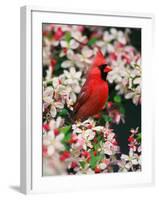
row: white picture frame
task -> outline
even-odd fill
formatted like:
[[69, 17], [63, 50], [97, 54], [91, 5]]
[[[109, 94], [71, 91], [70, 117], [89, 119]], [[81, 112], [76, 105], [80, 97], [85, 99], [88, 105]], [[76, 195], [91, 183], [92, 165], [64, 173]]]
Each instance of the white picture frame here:
[[[154, 146], [154, 133], [152, 117], [153, 113], [151, 98], [151, 90], [153, 79], [150, 68], [152, 65], [153, 17], [151, 14], [121, 13], [102, 11], [84, 11], [76, 10], [68, 11], [61, 9], [40, 8], [40, 7], [25, 6], [21, 8], [21, 150], [21, 184], [21, 192], [26, 194], [31, 193], [56, 192], [67, 191], [76, 191], [100, 188], [105, 189], [109, 187], [152, 185], [154, 182], [154, 162], [153, 158]], [[42, 155], [41, 157], [42, 147], [41, 131], [42, 123], [41, 125], [42, 114], [41, 101], [42, 95], [41, 80], [42, 76], [41, 72], [41, 68], [35, 66], [42, 66], [41, 31], [41, 25], [43, 22], [48, 23], [78, 24], [91, 25], [100, 25], [128, 27], [138, 27], [142, 28], [142, 67], [143, 71], [142, 80], [142, 128], [144, 133], [142, 136], [142, 172], [136, 172], [108, 174], [106, 178], [103, 174], [96, 175], [78, 176], [62, 176], [42, 177]]]

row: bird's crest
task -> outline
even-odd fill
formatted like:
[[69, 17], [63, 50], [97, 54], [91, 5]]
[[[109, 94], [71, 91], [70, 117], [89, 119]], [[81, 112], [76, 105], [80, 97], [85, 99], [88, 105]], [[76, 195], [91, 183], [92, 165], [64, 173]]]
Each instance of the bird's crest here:
[[104, 57], [103, 53], [99, 50], [98, 50], [94, 59], [93, 63], [93, 67], [96, 67], [107, 63], [105, 58]]

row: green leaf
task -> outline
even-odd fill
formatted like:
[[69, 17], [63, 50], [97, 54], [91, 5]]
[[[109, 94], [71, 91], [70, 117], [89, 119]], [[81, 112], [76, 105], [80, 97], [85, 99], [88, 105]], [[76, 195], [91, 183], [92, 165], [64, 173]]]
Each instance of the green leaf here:
[[115, 95], [117, 96], [114, 96], [114, 102], [119, 104], [120, 102], [121, 104], [121, 97], [119, 95]]
[[[105, 103], [105, 107], [109, 106], [108, 105], [108, 99]], [[108, 98], [109, 98], [109, 97], [108, 96]]]
[[63, 137], [62, 142], [65, 147], [65, 149], [69, 151], [70, 148], [69, 141], [71, 138], [71, 125], [66, 126], [61, 128], [59, 128], [60, 133], [63, 133], [64, 135], [64, 139]]
[[59, 116], [64, 117], [68, 114], [68, 110], [64, 108], [58, 113]]
[[71, 33], [70, 32], [66, 32], [64, 37], [65, 37], [66, 42], [69, 43], [71, 39]]
[[97, 39], [98, 38], [93, 37], [95, 38], [91, 38], [88, 42], [88, 46], [91, 46], [96, 43]]
[[52, 86], [52, 80], [47, 82], [47, 86]]
[[91, 156], [90, 165], [90, 166], [93, 170], [96, 166], [97, 162], [97, 157], [93, 156]]
[[65, 148], [66, 151], [69, 151], [70, 149], [70, 145], [64, 142], [63, 143], [63, 144]]
[[125, 114], [125, 109], [121, 104], [120, 107], [120, 113]]
[[141, 143], [141, 133], [138, 133], [137, 137], [137, 141]]
[[71, 128], [71, 125], [66, 126], [61, 128], [59, 128], [59, 131], [65, 134], [69, 133]]
[[102, 113], [101, 117], [97, 120], [97, 124], [102, 125], [104, 126], [106, 122], [111, 122], [112, 120], [112, 118], [107, 115]]
[[103, 114], [102, 117], [103, 118], [105, 122], [111, 122], [112, 120], [112, 118], [105, 114]]
[[81, 161], [79, 162], [81, 167], [84, 168], [85, 166], [85, 162], [83, 161]]
[[93, 152], [91, 152], [91, 158], [90, 162], [90, 166], [93, 170], [96, 166], [98, 162], [99, 164], [99, 162], [102, 158], [102, 156], [100, 155], [94, 156]]
[[[58, 76], [63, 73], [63, 68], [61, 66], [62, 62], [64, 62], [67, 58], [65, 56], [60, 58], [59, 56], [59, 52], [56, 56], [54, 55], [53, 56], [56, 60], [57, 62], [55, 66], [53, 74], [55, 75], [53, 76]], [[55, 54], [57, 53], [53, 53]]]
[[[100, 147], [100, 143], [98, 142], [93, 145], [94, 149], [94, 150], [98, 150]], [[98, 139], [98, 141], [99, 141], [99, 140]]]
[[69, 141], [70, 140], [70, 136], [71, 132], [70, 133], [71, 127], [71, 125], [66, 126], [61, 128], [59, 128], [60, 133], [63, 133], [64, 135], [64, 137], [62, 141], [64, 142], [64, 143]]
[[50, 41], [52, 38], [53, 37], [52, 32], [49, 32], [47, 35], [47, 37]]

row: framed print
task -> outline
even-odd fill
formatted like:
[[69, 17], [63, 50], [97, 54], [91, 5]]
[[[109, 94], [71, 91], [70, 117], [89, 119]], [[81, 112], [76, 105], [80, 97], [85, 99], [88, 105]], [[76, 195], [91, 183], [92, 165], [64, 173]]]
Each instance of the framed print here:
[[89, 11], [70, 11], [29, 7], [21, 7], [21, 14], [21, 189], [22, 193], [73, 191], [100, 188], [105, 189], [109, 187], [149, 185], [153, 183], [153, 131], [151, 94], [152, 82], [152, 26], [153, 20], [151, 15], [143, 14], [137, 14]]

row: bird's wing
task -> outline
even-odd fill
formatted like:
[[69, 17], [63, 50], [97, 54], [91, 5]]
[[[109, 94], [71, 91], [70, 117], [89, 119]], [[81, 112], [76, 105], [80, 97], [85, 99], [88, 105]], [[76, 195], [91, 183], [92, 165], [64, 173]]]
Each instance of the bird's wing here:
[[83, 104], [85, 104], [86, 100], [87, 101], [91, 94], [91, 84], [87, 85], [89, 84], [87, 83], [86, 82], [82, 88], [77, 100], [76, 104], [74, 106], [74, 115], [76, 113]]

